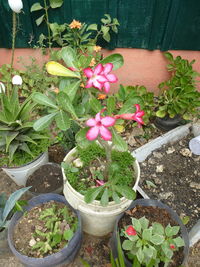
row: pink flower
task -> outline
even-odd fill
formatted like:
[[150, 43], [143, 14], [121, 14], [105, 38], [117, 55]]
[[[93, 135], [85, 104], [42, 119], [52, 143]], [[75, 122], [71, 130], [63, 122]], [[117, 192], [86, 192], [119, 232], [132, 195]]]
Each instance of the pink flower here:
[[98, 64], [93, 70], [90, 68], [88, 68], [84, 69], [84, 74], [85, 74], [87, 78], [89, 78], [86, 84], [86, 88], [94, 87], [102, 91], [103, 86], [106, 81], [107, 83], [107, 79], [101, 74], [103, 70], [103, 66], [102, 64]]
[[115, 118], [117, 119], [122, 118], [120, 119], [130, 120], [134, 120], [138, 123], [138, 127], [142, 127], [140, 126], [145, 123], [143, 122], [142, 117], [143, 115], [144, 117], [144, 113], [145, 114], [143, 110], [140, 110], [140, 106], [139, 104], [135, 104], [136, 110], [136, 112], [135, 113], [131, 113], [116, 115]]
[[174, 244], [170, 244], [170, 249], [174, 250], [175, 249], [175, 245]]
[[104, 185], [106, 183], [102, 180], [96, 180], [96, 187]]
[[113, 67], [113, 65], [112, 63], [108, 63], [104, 65], [104, 68], [102, 64], [98, 64], [93, 70], [90, 68], [88, 68], [84, 69], [84, 73], [88, 79], [86, 86], [86, 88], [94, 87], [102, 91], [103, 87], [105, 92], [108, 93], [110, 89], [110, 83], [114, 83], [117, 82], [118, 79], [117, 78], [114, 74], [110, 74], [111, 71]]
[[137, 233], [133, 226], [129, 226], [126, 230], [126, 232], [129, 236], [133, 236], [137, 235]]
[[103, 73], [107, 80], [108, 81], [104, 83], [104, 90], [107, 94], [110, 90], [110, 83], [114, 83], [118, 81], [117, 77], [113, 74], [109, 74], [113, 68], [113, 64], [112, 63], [109, 63], [105, 64], [104, 68], [102, 73]]
[[86, 134], [86, 138], [91, 141], [97, 138], [100, 133], [101, 138], [107, 141], [112, 139], [112, 135], [110, 131], [106, 128], [112, 126], [115, 124], [115, 118], [109, 116], [101, 117], [100, 113], [102, 113], [105, 109], [102, 110], [102, 111], [96, 114], [95, 118], [90, 118], [92, 119], [87, 120], [86, 125], [90, 127], [91, 127]]

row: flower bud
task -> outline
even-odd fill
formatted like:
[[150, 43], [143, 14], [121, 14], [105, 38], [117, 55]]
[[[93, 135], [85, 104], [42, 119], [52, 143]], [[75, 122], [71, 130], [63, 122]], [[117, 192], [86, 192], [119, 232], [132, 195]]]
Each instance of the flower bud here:
[[126, 230], [126, 232], [129, 236], [133, 236], [137, 235], [137, 233], [133, 226], [129, 226]]
[[23, 5], [22, 0], [8, 0], [8, 3], [9, 5], [13, 12], [14, 11], [16, 13], [20, 13], [22, 8], [23, 8]]
[[0, 93], [5, 93], [5, 86], [1, 81], [0, 84]]
[[12, 80], [12, 84], [15, 85], [22, 85], [22, 80], [21, 76], [17, 75], [16, 75], [14, 76], [13, 76]]

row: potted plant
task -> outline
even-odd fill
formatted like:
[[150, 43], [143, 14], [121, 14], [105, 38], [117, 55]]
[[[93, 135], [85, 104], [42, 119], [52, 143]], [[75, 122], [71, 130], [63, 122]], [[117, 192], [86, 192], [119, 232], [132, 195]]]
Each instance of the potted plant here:
[[117, 257], [118, 254], [117, 249], [117, 237], [120, 236], [120, 240], [124, 255], [126, 266], [149, 266], [179, 266], [186, 263], [189, 249], [189, 240], [186, 228], [176, 213], [171, 208], [159, 201], [148, 199], [138, 199], [140, 200], [133, 201], [131, 205], [124, 214], [119, 216], [116, 222], [112, 238], [111, 245], [114, 256]]
[[4, 253], [8, 250], [7, 237], [7, 229], [11, 218], [14, 213], [14, 209], [15, 207], [20, 208], [18, 201], [20, 198], [30, 187], [25, 187], [27, 188], [22, 188], [14, 192], [10, 195], [8, 199], [7, 198], [5, 193], [1, 193], [0, 198], [0, 250], [3, 254]]
[[[102, 104], [97, 93], [97, 89], [101, 92], [109, 93], [110, 89], [110, 83], [117, 82], [117, 77], [111, 73], [112, 69], [119, 68], [123, 63], [122, 55], [114, 54], [106, 58], [101, 59], [93, 68], [89, 66], [91, 62], [91, 58], [69, 47], [61, 50], [61, 54], [63, 59], [67, 65], [67, 68], [56, 62], [47, 62], [47, 70], [50, 74], [64, 76], [69, 79], [61, 81], [59, 92], [52, 97], [37, 93], [33, 94], [33, 100], [40, 104], [51, 107], [49, 114], [37, 120], [34, 125], [36, 130], [42, 130], [55, 119], [58, 126], [63, 130], [69, 129], [72, 120], [78, 124], [80, 129], [76, 136], [77, 147], [70, 152], [64, 160], [66, 162], [63, 166], [64, 186], [64, 193], [66, 198], [73, 207], [80, 210], [83, 220], [83, 226], [85, 231], [94, 235], [104, 235], [112, 230], [116, 216], [128, 207], [135, 195], [134, 191], [136, 188], [139, 178], [139, 166], [137, 162], [127, 151], [127, 144], [117, 132], [114, 126], [118, 120], [132, 120], [137, 122], [140, 127], [144, 123], [142, 119], [144, 112], [140, 108], [140, 104], [126, 103], [122, 109], [117, 109], [117, 104], [113, 96], [108, 96]], [[87, 183], [83, 180], [81, 182], [81, 173], [85, 171], [89, 170], [88, 174], [91, 178]], [[87, 160], [87, 155], [96, 155], [96, 166], [94, 171], [90, 170], [93, 164], [94, 156]], [[78, 191], [74, 187], [75, 183], [79, 187]], [[82, 179], [90, 178], [83, 175]], [[83, 190], [83, 184], [87, 185]]]
[[26, 212], [16, 212], [12, 219], [8, 229], [8, 242], [11, 250], [22, 263], [31, 266], [39, 266], [43, 267], [56, 266], [62, 264], [68, 264], [73, 260], [81, 245], [82, 237], [82, 230], [80, 214], [70, 206], [63, 196], [49, 193], [51, 194], [43, 194], [35, 197], [30, 200], [25, 208]]
[[192, 65], [194, 64], [195, 60], [189, 61], [179, 56], [178, 55], [175, 59], [172, 54], [168, 52], [164, 53], [165, 57], [169, 60], [170, 64], [166, 65], [168, 69], [172, 74], [171, 78], [168, 80], [159, 84], [160, 91], [157, 99], [156, 108], [157, 106], [155, 125], [159, 127], [164, 130], [170, 130], [174, 128], [179, 125], [183, 119], [189, 119], [191, 115], [197, 114], [198, 108], [200, 104], [200, 94], [196, 87], [196, 77], [200, 75], [194, 70]]
[[0, 97], [1, 104], [0, 113], [0, 148], [1, 156], [0, 165], [7, 174], [19, 185], [25, 185], [26, 179], [38, 166], [47, 162], [48, 160], [48, 153], [46, 152], [49, 145], [49, 135], [47, 131], [44, 131], [39, 133], [34, 130], [33, 125], [34, 121], [33, 116], [35, 116], [34, 112], [36, 109], [36, 105], [31, 101], [31, 97], [29, 97], [22, 103], [19, 102], [18, 90], [22, 83], [21, 76], [15, 75], [12, 79], [12, 83], [8, 84], [5, 90], [1, 90]]

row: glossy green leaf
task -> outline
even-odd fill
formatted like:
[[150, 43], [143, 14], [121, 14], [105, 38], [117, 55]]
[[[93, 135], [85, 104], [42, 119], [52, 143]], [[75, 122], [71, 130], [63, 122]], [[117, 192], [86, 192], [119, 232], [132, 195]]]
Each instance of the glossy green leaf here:
[[49, 126], [54, 119], [55, 117], [58, 113], [59, 112], [56, 112], [49, 114], [43, 117], [42, 117], [35, 122], [33, 126], [33, 128], [36, 130], [34, 131], [39, 131], [43, 130]]
[[59, 109], [58, 108], [55, 102], [54, 102], [47, 96], [41, 93], [37, 92], [33, 94], [32, 97], [33, 101], [35, 101], [37, 103], [42, 105], [51, 107], [55, 109]]
[[100, 202], [102, 206], [107, 206], [109, 201], [108, 191], [108, 187], [107, 189], [106, 187], [102, 195]]
[[102, 186], [98, 187], [97, 187], [89, 189], [86, 194], [85, 193], [84, 199], [86, 203], [90, 203], [95, 200], [100, 193], [104, 190], [104, 187]]
[[55, 120], [57, 125], [60, 130], [65, 131], [70, 128], [70, 124], [71, 125], [68, 115], [69, 114], [67, 114], [62, 110], [61, 109], [55, 117]]
[[75, 50], [69, 46], [62, 48], [61, 53], [62, 58], [64, 61], [67, 67], [70, 67], [76, 69], [76, 65], [75, 64], [77, 60], [77, 58]]
[[91, 98], [89, 101], [90, 107], [91, 107], [93, 111], [97, 113], [101, 111], [102, 107], [100, 102], [95, 98]]
[[115, 98], [113, 96], [109, 96], [111, 97], [108, 97], [107, 102], [107, 110], [109, 115], [111, 116], [113, 113], [115, 109]]
[[62, 109], [70, 113], [73, 118], [77, 118], [77, 116], [75, 110], [69, 97], [66, 93], [63, 92], [59, 92], [57, 96], [58, 101], [59, 105], [63, 108]]
[[116, 131], [114, 131], [116, 130], [112, 128], [112, 140], [116, 150], [123, 151], [127, 151], [128, 149], [127, 143], [123, 139], [120, 135], [118, 135]]
[[99, 62], [103, 64], [109, 63], [112, 63], [113, 65], [113, 70], [115, 70], [123, 66], [124, 62], [123, 56], [120, 54], [114, 54], [110, 55], [106, 57], [102, 60]]
[[36, 23], [38, 27], [44, 20], [45, 15], [40, 16], [37, 20], [36, 18]]
[[76, 134], [75, 139], [76, 137], [76, 142], [78, 143], [80, 147], [84, 148], [90, 145], [91, 144], [91, 140], [90, 142], [86, 137], [86, 134], [88, 130], [88, 128], [83, 128], [85, 129], [82, 129]]
[[57, 8], [62, 6], [63, 2], [63, 0], [49, 0], [51, 8]]
[[157, 234], [154, 235], [153, 234], [150, 241], [154, 244], [157, 245], [161, 245], [164, 241], [165, 240], [164, 236]]
[[40, 3], [36, 2], [38, 3], [35, 3], [32, 5], [30, 10], [31, 12], [36, 11], [43, 9], [43, 8]]

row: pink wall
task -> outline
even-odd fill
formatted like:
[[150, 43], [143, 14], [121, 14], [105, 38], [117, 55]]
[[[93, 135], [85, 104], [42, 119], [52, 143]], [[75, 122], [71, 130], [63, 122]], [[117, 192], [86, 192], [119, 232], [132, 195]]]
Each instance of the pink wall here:
[[[118, 84], [128, 85], [143, 85], [147, 87], [151, 91], [157, 91], [157, 85], [164, 80], [168, 79], [169, 75], [166, 69], [167, 62], [162, 52], [158, 50], [152, 51], [141, 49], [127, 49], [119, 48], [111, 51], [103, 50], [104, 56], [114, 53], [121, 53], [124, 58], [124, 66], [114, 72], [118, 75], [119, 82]], [[38, 62], [42, 61], [47, 60], [47, 57], [41, 56], [40, 50], [28, 49], [15, 49], [15, 62], [14, 67], [18, 68], [22, 68], [21, 64], [17, 62], [17, 58], [22, 57], [25, 62], [28, 63], [30, 62], [29, 57], [31, 56], [37, 58]], [[191, 61], [191, 60], [195, 59], [194, 69], [200, 73], [200, 51], [184, 51], [180, 50], [178, 51], [169, 51], [175, 56], [179, 55], [182, 57]], [[11, 50], [2, 48], [0, 51], [0, 66], [6, 63], [10, 63], [11, 55]], [[113, 89], [115, 89], [117, 85], [113, 85]], [[200, 83], [198, 86], [200, 90]]]

